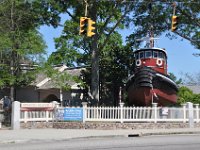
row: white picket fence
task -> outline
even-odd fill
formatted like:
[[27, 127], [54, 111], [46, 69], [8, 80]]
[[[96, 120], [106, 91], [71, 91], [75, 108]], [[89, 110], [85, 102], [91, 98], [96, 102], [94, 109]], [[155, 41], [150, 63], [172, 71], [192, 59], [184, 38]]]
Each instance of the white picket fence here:
[[29, 111], [21, 111], [20, 114], [20, 122], [25, 122], [25, 123], [30, 121], [32, 122], [39, 121], [43, 121], [48, 122], [53, 120], [53, 116], [54, 112], [51, 110], [52, 111], [48, 110], [50, 111], [44, 111], [40, 110], [42, 111], [36, 111], [33, 110]]
[[20, 122], [26, 122], [24, 123], [28, 122], [43, 121], [48, 122], [53, 120], [54, 118], [54, 110], [56, 106], [54, 103], [21, 103], [20, 106]]
[[[187, 105], [186, 104], [181, 107], [159, 107], [155, 104], [151, 107], [124, 107], [122, 103], [119, 107], [87, 107], [86, 103], [83, 106], [83, 122], [95, 121], [110, 122], [122, 122], [120, 123], [127, 122], [175, 122], [188, 122], [190, 118], [191, 120], [192, 118], [194, 122], [199, 122], [200, 120], [200, 112], [199, 105], [193, 105], [193, 107], [189, 109]], [[58, 107], [53, 109], [47, 110], [37, 110], [39, 109], [31, 110], [25, 110], [21, 109], [20, 114], [20, 122], [37, 121], [43, 121], [47, 122], [49, 121], [56, 120], [55, 115], [55, 109], [58, 110], [64, 110], [64, 107]]]
[[84, 121], [104, 121], [119, 122], [123, 123], [124, 122], [171, 122], [187, 122], [190, 120], [188, 119], [193, 119], [194, 122], [199, 122], [200, 120], [200, 111], [198, 103], [194, 108], [193, 106], [190, 110], [185, 103], [182, 107], [159, 107], [155, 104], [151, 107], [124, 107], [123, 104], [119, 107], [89, 107], [85, 106], [84, 109], [85, 110], [84, 115]]

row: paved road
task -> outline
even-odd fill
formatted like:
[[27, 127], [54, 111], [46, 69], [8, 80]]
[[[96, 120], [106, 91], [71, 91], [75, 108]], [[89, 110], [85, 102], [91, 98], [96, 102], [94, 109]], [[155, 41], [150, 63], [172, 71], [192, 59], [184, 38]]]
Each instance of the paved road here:
[[90, 137], [117, 137], [121, 136], [122, 137], [126, 137], [129, 135], [140, 135], [144, 136], [149, 135], [156, 135], [177, 134], [200, 134], [200, 128], [181, 128], [179, 129], [147, 129], [127, 130], [92, 130], [86, 129], [88, 130], [82, 129], [30, 129], [10, 130], [0, 130], [0, 143], [10, 143], [25, 142], [35, 140], [65, 140], [77, 138]]
[[14, 143], [0, 144], [0, 149], [3, 150], [134, 150], [188, 150], [199, 150], [200, 144], [200, 135], [163, 135], [161, 136], [153, 136], [131, 137], [108, 137], [86, 138], [80, 138], [64, 140], [39, 141], [35, 140], [23, 143]]

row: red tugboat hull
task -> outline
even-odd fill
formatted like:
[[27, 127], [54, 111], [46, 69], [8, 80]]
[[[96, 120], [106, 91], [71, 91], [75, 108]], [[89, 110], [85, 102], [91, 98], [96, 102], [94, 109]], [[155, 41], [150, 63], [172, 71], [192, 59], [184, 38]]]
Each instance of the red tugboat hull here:
[[168, 91], [167, 89], [162, 91], [159, 89], [152, 89], [148, 87], [140, 87], [133, 90], [130, 89], [128, 92], [129, 101], [129, 105], [140, 106], [151, 106], [153, 102], [154, 103], [158, 103], [159, 106], [166, 106], [176, 104], [177, 100], [177, 98], [176, 91], [170, 90], [172, 91]]
[[171, 105], [176, 104], [177, 100], [177, 93], [178, 89], [175, 83], [168, 77], [152, 69], [147, 67], [144, 67], [139, 69], [137, 73], [136, 73], [130, 77], [127, 83], [127, 89], [129, 101], [129, 105], [140, 106], [149, 106], [153, 103], [158, 103], [158, 105], [163, 106]]

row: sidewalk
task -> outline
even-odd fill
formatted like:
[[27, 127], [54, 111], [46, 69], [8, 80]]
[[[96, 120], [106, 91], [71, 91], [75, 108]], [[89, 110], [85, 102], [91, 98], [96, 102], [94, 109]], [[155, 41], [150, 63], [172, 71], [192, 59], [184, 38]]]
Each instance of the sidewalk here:
[[130, 130], [97, 130], [77, 129], [30, 129], [10, 130], [1, 130], [0, 128], [0, 143], [6, 143], [23, 142], [42, 140], [48, 141], [49, 140], [64, 140], [76, 138], [106, 137], [113, 137], [122, 136], [126, 137], [137, 136], [161, 135], [172, 134], [200, 134], [200, 128], [185, 128], [181, 129], [160, 129]]

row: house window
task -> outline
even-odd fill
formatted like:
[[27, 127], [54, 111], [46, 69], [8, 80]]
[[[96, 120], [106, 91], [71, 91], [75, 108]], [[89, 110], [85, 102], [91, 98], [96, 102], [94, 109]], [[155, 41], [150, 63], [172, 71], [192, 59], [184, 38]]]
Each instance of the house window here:
[[145, 54], [145, 58], [151, 58], [152, 56], [152, 52], [150, 51], [146, 51]]

